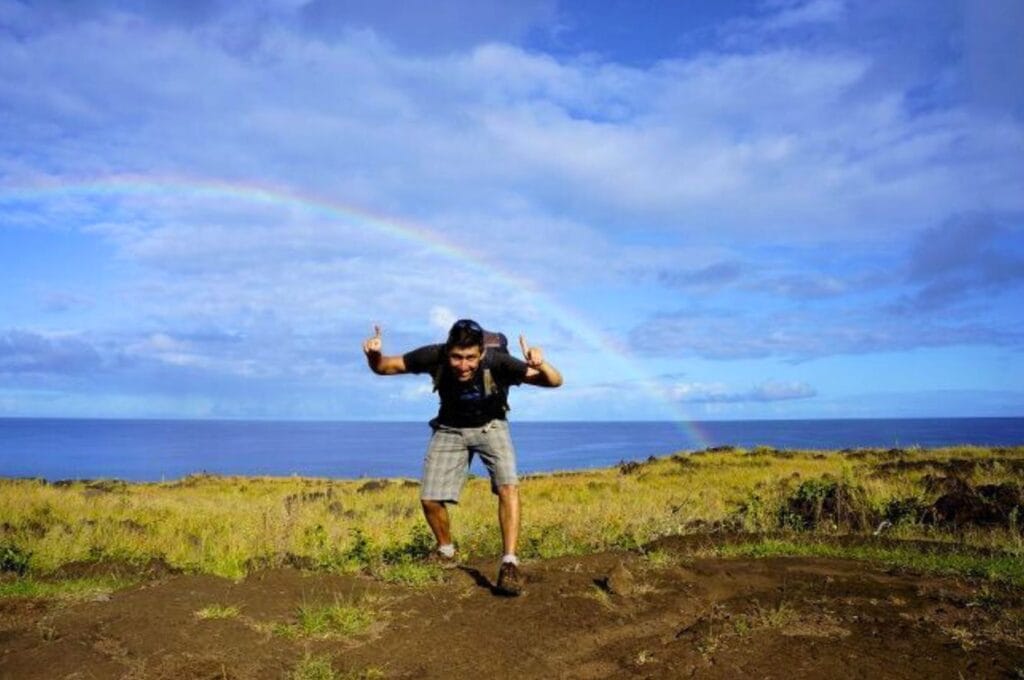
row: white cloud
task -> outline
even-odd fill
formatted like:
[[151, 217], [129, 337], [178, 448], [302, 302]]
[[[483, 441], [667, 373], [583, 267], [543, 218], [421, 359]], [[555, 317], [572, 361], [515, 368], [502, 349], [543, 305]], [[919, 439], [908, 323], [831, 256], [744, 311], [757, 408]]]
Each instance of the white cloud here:
[[775, 357], [798, 362], [829, 356], [897, 352], [923, 348], [969, 346], [999, 346], [1018, 349], [1024, 346], [1024, 331], [1018, 321], [998, 328], [976, 321], [967, 322], [942, 319], [927, 319], [888, 312], [882, 309], [837, 308], [791, 309], [770, 313], [739, 314], [688, 311], [678, 314], [665, 314], [642, 323], [632, 331], [633, 346], [640, 350], [663, 356], [698, 357], [715, 360], [753, 359]]
[[490, 40], [513, 39], [552, 20], [556, 11], [555, 0], [522, 0], [512, 3], [495, 0], [477, 0], [469, 3], [458, 0], [436, 0], [428, 4], [406, 3], [400, 7], [371, 0], [311, 0], [298, 7], [302, 25], [311, 33], [330, 40], [343, 39], [351, 30], [368, 29], [383, 36], [405, 49], [435, 53], [441, 53]]
[[430, 309], [430, 322], [433, 327], [442, 333], [447, 333], [458, 317], [450, 308], [442, 306], [435, 306]]
[[[325, 46], [279, 28], [267, 31], [267, 45], [243, 59], [196, 34], [137, 24], [112, 22], [69, 26], [5, 51], [7, 90], [0, 94], [18, 113], [11, 123], [27, 135], [18, 144], [43, 141], [31, 127], [41, 122], [80, 132], [74, 145], [46, 136], [47, 159], [61, 175], [151, 169], [219, 177], [259, 177], [421, 216], [492, 211], [496, 201], [525, 197], [535, 218], [573, 211], [582, 223], [604, 227], [628, 217], [705, 237], [750, 233], [766, 224], [791, 238], [822, 238], [855, 228], [884, 235], [890, 222], [920, 224], [981, 200], [998, 209], [1022, 208], [1014, 163], [1024, 135], [1012, 122], [993, 133], [989, 122], [955, 111], [917, 118], [904, 111], [899, 91], [859, 94], [856, 87], [871, 63], [868, 55], [775, 48], [756, 54], [707, 54], [641, 69], [583, 61], [560, 61], [505, 45], [487, 45], [461, 55], [410, 58], [356, 36]], [[984, 150], [985, 164], [971, 159]]]
[[788, 3], [783, 3], [778, 13], [764, 20], [762, 25], [764, 30], [782, 30], [820, 23], [835, 23], [842, 19], [846, 10], [846, 3], [842, 0], [811, 0], [806, 2]]
[[737, 391], [722, 383], [683, 382], [669, 386], [666, 391], [669, 398], [686, 403], [725, 403], [770, 402], [809, 398], [817, 395], [817, 391], [805, 382], [768, 380], [749, 389]]

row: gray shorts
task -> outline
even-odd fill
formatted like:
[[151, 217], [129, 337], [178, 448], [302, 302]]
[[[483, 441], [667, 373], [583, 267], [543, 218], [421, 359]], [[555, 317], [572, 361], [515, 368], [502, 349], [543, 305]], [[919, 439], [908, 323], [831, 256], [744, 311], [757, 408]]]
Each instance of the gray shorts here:
[[462, 488], [468, 476], [471, 461], [474, 454], [478, 454], [490, 474], [492, 492], [496, 493], [499, 486], [517, 484], [516, 459], [507, 421], [496, 418], [482, 427], [460, 428], [437, 425], [431, 438], [424, 462], [420, 499], [457, 502]]

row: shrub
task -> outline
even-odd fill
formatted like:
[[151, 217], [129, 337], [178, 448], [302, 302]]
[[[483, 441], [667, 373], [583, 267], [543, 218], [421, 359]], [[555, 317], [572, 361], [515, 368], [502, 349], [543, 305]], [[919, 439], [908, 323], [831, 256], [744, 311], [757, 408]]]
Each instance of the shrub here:
[[417, 524], [412, 528], [410, 539], [406, 543], [384, 549], [382, 556], [385, 563], [398, 563], [427, 557], [432, 551], [435, 541], [432, 533], [422, 524]]
[[12, 572], [22, 577], [28, 570], [31, 557], [31, 553], [26, 552], [17, 546], [12, 544], [0, 544], [0, 572]]
[[625, 475], [630, 475], [642, 469], [643, 465], [642, 463], [634, 461], [626, 461], [622, 460], [618, 466], [620, 474]]
[[800, 529], [815, 529], [823, 527], [852, 530], [866, 530], [874, 525], [875, 515], [862, 488], [847, 482], [841, 482], [827, 475], [820, 478], [805, 481], [790, 495], [779, 512], [779, 526]]
[[728, 524], [737, 529], [743, 529], [747, 531], [760, 531], [768, 528], [764, 522], [767, 505], [764, 499], [760, 493], [754, 492], [738, 504], [737, 508], [727, 520]]
[[918, 523], [923, 519], [929, 507], [917, 497], [913, 496], [907, 497], [891, 498], [886, 505], [883, 514], [885, 519], [894, 525], [903, 524], [914, 524]]

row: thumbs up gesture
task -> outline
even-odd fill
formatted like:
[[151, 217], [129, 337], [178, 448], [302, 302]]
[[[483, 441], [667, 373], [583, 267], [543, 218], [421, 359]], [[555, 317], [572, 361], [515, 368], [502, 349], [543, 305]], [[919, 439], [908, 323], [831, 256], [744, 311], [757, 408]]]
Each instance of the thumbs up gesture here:
[[539, 368], [544, 362], [543, 350], [539, 347], [530, 347], [527, 343], [525, 337], [522, 333], [519, 337], [520, 346], [525, 360], [528, 366], [532, 368]]
[[381, 329], [379, 325], [374, 325], [374, 335], [363, 342], [363, 350], [366, 355], [380, 354], [382, 350], [382, 344]]

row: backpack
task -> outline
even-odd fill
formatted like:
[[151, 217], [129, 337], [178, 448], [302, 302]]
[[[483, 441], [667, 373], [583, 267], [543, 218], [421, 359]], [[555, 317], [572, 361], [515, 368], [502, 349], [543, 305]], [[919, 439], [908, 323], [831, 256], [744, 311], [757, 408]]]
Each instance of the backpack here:
[[[484, 353], [481, 359], [481, 367], [484, 391], [484, 397], [488, 398], [500, 391], [505, 399], [503, 406], [505, 411], [510, 410], [505, 392], [494, 381], [489, 365], [491, 356], [502, 353], [509, 354], [507, 337], [502, 332], [493, 332], [484, 330], [484, 336], [483, 347]], [[445, 361], [440, 361], [433, 375], [433, 391], [437, 392], [440, 387], [442, 376], [447, 366]]]

